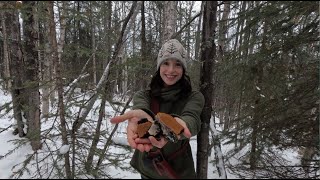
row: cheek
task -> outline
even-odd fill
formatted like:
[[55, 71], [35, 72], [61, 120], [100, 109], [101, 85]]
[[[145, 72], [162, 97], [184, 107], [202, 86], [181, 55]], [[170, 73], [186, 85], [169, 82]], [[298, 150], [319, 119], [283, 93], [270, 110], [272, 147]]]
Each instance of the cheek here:
[[164, 69], [162, 68], [160, 68], [159, 72], [161, 76], [164, 74]]
[[183, 74], [183, 68], [181, 66], [178, 71], [180, 74]]
[[164, 80], [165, 76], [164, 78], [165, 75], [163, 74], [165, 74], [163, 70], [160, 69], [160, 73], [159, 73], [162, 80]]

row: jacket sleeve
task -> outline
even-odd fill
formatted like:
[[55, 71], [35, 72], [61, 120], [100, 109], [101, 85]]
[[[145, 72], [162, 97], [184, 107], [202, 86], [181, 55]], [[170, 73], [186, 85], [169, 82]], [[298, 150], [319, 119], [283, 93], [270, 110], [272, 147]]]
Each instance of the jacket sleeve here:
[[151, 110], [150, 107], [150, 98], [147, 94], [147, 91], [138, 91], [133, 97], [133, 105], [132, 107], [133, 111], [135, 109], [140, 109], [146, 112], [147, 113], [154, 119], [155, 115]]
[[190, 95], [186, 104], [182, 111], [181, 115], [179, 116], [178, 117], [184, 121], [189, 129], [192, 135], [193, 136], [197, 135], [200, 130], [201, 126], [201, 120], [200, 116], [202, 112], [202, 110], [204, 106], [205, 101], [204, 97], [202, 93], [198, 91], [193, 91], [191, 95]]

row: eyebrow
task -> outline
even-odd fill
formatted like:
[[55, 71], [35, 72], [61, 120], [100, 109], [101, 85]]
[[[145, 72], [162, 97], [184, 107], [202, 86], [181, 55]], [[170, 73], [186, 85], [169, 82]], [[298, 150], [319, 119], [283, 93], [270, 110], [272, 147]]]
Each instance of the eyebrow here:
[[181, 63], [179, 60], [175, 59], [167, 59], [163, 62], [174, 61], [180, 63]]

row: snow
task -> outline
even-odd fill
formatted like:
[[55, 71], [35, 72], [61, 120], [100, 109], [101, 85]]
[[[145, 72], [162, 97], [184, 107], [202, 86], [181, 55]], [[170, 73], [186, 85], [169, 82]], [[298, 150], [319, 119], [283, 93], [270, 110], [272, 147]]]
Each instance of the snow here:
[[[14, 128], [12, 125], [14, 122], [12, 109], [7, 113], [5, 108], [1, 108], [5, 104], [11, 101], [11, 95], [7, 94], [0, 90], [0, 146], [0, 179], [15, 178], [17, 174], [21, 173], [20, 169], [24, 161], [28, 158], [30, 158], [30, 166], [28, 166], [28, 170], [19, 177], [27, 179], [32, 178], [54, 178], [50, 176], [50, 167], [64, 164], [64, 159], [60, 157], [59, 161], [53, 161], [49, 158], [45, 159], [46, 155], [52, 155], [60, 156], [73, 150], [69, 145], [63, 145], [60, 138], [52, 136], [51, 141], [48, 140], [44, 141], [42, 149], [38, 151], [36, 156], [31, 147], [30, 143], [25, 137], [21, 138], [17, 135], [12, 134]], [[132, 149], [128, 148], [128, 144], [125, 133], [126, 123], [122, 123], [118, 125], [118, 129], [112, 139], [114, 143], [108, 148], [108, 153], [120, 154], [121, 159], [116, 166], [104, 166], [106, 174], [110, 175], [110, 178], [133, 179], [141, 179], [140, 174], [135, 171], [129, 164], [133, 151]], [[208, 158], [208, 179], [222, 179], [217, 172], [217, 166], [222, 169], [223, 168], [221, 163], [217, 165], [213, 163], [215, 160], [215, 151], [220, 158], [235, 147], [231, 144], [223, 145], [222, 143], [220, 152], [218, 149], [212, 151], [211, 155]], [[114, 110], [116, 107], [112, 106], [107, 102], [105, 108], [106, 112], [101, 129], [106, 132], [110, 133], [114, 127], [108, 120], [116, 114]], [[51, 127], [57, 126], [58, 119], [50, 119], [47, 121], [42, 121], [42, 132], [49, 132], [53, 135], [60, 131], [59, 130]], [[298, 156], [297, 151], [286, 150], [282, 152], [285, 157], [293, 163], [298, 163]], [[93, 120], [98, 118], [99, 102], [95, 102], [94, 105], [95, 112], [91, 111], [88, 115], [87, 119]], [[197, 140], [195, 136], [190, 139], [195, 164], [196, 166]], [[239, 161], [239, 157], [245, 152], [243, 152], [227, 160], [230, 164], [235, 164]], [[240, 178], [232, 174], [226, 168], [226, 174], [222, 173], [222, 177], [226, 175], [228, 179], [240, 179]], [[16, 149], [18, 141], [16, 140], [25, 140], [23, 145]], [[75, 114], [79, 113], [76, 108], [70, 108], [67, 110]], [[220, 132], [222, 128], [216, 125], [216, 133], [220, 135]], [[90, 146], [92, 142], [91, 140], [81, 142]], [[105, 135], [105, 142], [99, 142], [103, 147], [109, 135]], [[81, 178], [94, 178], [89, 175], [85, 175]], [[35, 163], [36, 160], [41, 161], [40, 166]], [[56, 111], [54, 107], [50, 107], [51, 111]], [[81, 132], [87, 133], [83, 127]], [[215, 118], [215, 122], [219, 122], [219, 119]], [[87, 129], [92, 129], [95, 127], [87, 127]], [[87, 125], [85, 122], [83, 126]], [[54, 162], [58, 164], [51, 164]]]
[[70, 147], [70, 145], [63, 145], [59, 150], [60, 154], [65, 154], [69, 151]]

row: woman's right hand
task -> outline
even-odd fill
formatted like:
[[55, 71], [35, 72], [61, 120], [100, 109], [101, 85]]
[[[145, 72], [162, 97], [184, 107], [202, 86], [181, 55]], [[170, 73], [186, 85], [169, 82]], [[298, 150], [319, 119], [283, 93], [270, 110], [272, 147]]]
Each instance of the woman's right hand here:
[[127, 139], [129, 144], [133, 149], [137, 149], [142, 152], [147, 151], [145, 152], [149, 152], [153, 145], [148, 141], [143, 142], [145, 143], [141, 143], [134, 141], [138, 138], [137, 131], [137, 125], [139, 120], [143, 118], [147, 118], [149, 121], [153, 121], [152, 117], [148, 114], [142, 110], [138, 109], [136, 110], [131, 110], [127, 112], [122, 115], [117, 116], [113, 117], [110, 121], [115, 124], [118, 123], [128, 120], [127, 133]]

